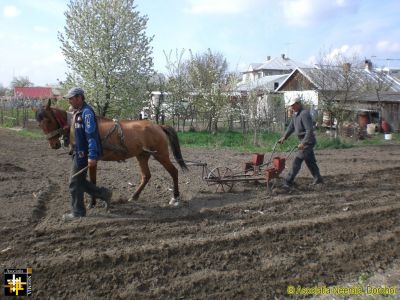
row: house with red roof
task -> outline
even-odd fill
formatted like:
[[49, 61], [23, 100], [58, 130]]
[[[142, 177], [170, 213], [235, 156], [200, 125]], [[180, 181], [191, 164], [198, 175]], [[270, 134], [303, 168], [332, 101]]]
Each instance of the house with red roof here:
[[20, 99], [40, 100], [51, 99], [56, 99], [60, 98], [60, 93], [56, 90], [51, 87], [15, 87], [14, 90], [14, 97]]

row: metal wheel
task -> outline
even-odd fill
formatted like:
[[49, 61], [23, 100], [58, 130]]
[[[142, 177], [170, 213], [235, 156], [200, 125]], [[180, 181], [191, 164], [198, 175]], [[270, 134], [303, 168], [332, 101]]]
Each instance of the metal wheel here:
[[230, 180], [233, 178], [233, 173], [231, 169], [227, 167], [217, 167], [210, 171], [207, 177], [207, 181], [208, 185], [216, 185], [216, 192], [220, 191], [223, 192], [228, 192], [232, 190], [234, 183], [234, 182]]

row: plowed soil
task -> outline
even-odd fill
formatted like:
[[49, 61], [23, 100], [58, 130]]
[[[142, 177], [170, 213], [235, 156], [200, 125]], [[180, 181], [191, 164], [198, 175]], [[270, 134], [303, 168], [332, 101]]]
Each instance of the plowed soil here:
[[[181, 206], [172, 208], [168, 205], [171, 195], [171, 180], [167, 172], [154, 160], [149, 161], [153, 177], [137, 202], [127, 202], [140, 178], [136, 161], [99, 163], [98, 185], [112, 188], [114, 192], [111, 209], [107, 212], [101, 205], [88, 211], [86, 218], [68, 222], [61, 221], [62, 214], [69, 211], [70, 199], [68, 188], [71, 160], [65, 150], [50, 150], [46, 140], [33, 140], [18, 136], [12, 131], [0, 128], [0, 269], [33, 267], [33, 299], [278, 299], [297, 298], [287, 294], [287, 285], [310, 287], [318, 285], [332, 286], [356, 280], [363, 273], [384, 275], [389, 270], [398, 269], [400, 252], [400, 146], [392, 142], [382, 145], [339, 150], [322, 150], [316, 154], [326, 184], [315, 187], [308, 186], [313, 181], [304, 165], [297, 179], [297, 186], [288, 192], [281, 189], [278, 181], [272, 194], [268, 194], [264, 183], [236, 183], [230, 193], [215, 192], [215, 186], [209, 187], [202, 179], [202, 167], [191, 166], [189, 172], [180, 172]], [[251, 153], [241, 153], [225, 150], [182, 148], [184, 160], [207, 162], [210, 169], [218, 166], [229, 167], [234, 172], [241, 172], [243, 162], [250, 159]]]

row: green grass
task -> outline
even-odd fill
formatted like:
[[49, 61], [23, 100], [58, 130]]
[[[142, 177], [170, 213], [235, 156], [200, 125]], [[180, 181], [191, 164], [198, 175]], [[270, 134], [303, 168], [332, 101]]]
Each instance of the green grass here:
[[229, 148], [241, 151], [251, 151], [256, 152], [260, 150], [265, 151], [265, 149], [271, 149], [275, 143], [279, 138], [279, 135], [274, 133], [261, 133], [259, 137], [259, 145], [257, 146], [253, 145], [253, 138], [252, 134], [245, 134], [235, 131], [223, 131], [221, 130], [214, 134], [211, 134], [205, 131], [193, 132], [180, 132], [178, 133], [180, 141], [183, 146], [190, 147], [222, 148]]
[[[238, 131], [233, 131], [221, 130], [214, 134], [211, 134], [205, 131], [191, 132], [178, 132], [180, 142], [183, 147], [196, 148], [201, 147], [213, 149], [230, 149], [243, 152], [262, 153], [271, 152], [277, 141], [281, 136], [279, 133], [265, 132], [259, 133], [258, 146], [253, 145], [253, 137], [252, 133], [244, 134]], [[341, 149], [359, 146], [386, 144], [392, 142], [400, 142], [400, 133], [396, 133], [392, 134], [392, 141], [384, 140], [384, 134], [377, 134], [366, 139], [357, 141], [350, 139], [334, 139], [322, 133], [317, 133], [317, 143], [316, 150], [329, 149]], [[292, 136], [282, 145], [276, 145], [275, 152], [288, 152], [298, 145], [298, 141], [296, 137]], [[21, 136], [36, 139], [41, 139], [45, 138], [43, 134], [40, 130], [33, 130], [23, 129], [15, 133]]]
[[[250, 133], [246, 134], [236, 131], [219, 131], [214, 134], [210, 134], [204, 130], [199, 132], [180, 132], [178, 133], [181, 144], [186, 147], [201, 147], [222, 149], [227, 148], [245, 152], [271, 152], [275, 144], [281, 136], [279, 133], [265, 132], [260, 133], [257, 146], [253, 145], [253, 135]], [[333, 139], [325, 135], [318, 135], [317, 139], [318, 141], [316, 149], [332, 149], [349, 148], [353, 146], [352, 142], [338, 139]], [[277, 145], [275, 151], [280, 152], [288, 152], [299, 144], [296, 137], [291, 136], [283, 145]]]
[[350, 148], [354, 146], [354, 144], [350, 141], [344, 139], [332, 138], [325, 136], [320, 136], [318, 137], [317, 138], [317, 144], [315, 148], [316, 149], [318, 150], [323, 149], [341, 149]]
[[376, 134], [363, 140], [358, 141], [358, 144], [363, 145], [377, 145], [387, 143], [393, 141], [400, 141], [400, 133], [392, 133], [392, 139], [391, 141], [387, 140], [384, 139], [384, 134]]
[[41, 139], [45, 138], [44, 134], [40, 131], [36, 130], [31, 130], [23, 129], [19, 131], [17, 131], [18, 136], [26, 137], [34, 139]]

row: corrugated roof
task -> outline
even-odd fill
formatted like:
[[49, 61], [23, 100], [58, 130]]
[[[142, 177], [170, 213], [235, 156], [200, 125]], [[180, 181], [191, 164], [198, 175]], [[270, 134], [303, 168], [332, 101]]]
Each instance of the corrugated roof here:
[[283, 74], [279, 75], [275, 75], [265, 76], [252, 81], [244, 82], [239, 83], [237, 86], [237, 90], [240, 91], [249, 91], [255, 89], [261, 89], [270, 91], [274, 91], [276, 90], [275, 85], [276, 81], [279, 84], [278, 87], [284, 82], [289, 75], [290, 74]]
[[[388, 102], [399, 103], [400, 101], [400, 92], [383, 92], [379, 94], [381, 103], [382, 102]], [[368, 93], [370, 94], [365, 94], [360, 97], [360, 100], [363, 102], [378, 102], [378, 99], [376, 94], [374, 94]]]
[[297, 68], [304, 68], [311, 67], [301, 62], [297, 62], [289, 58], [277, 57], [274, 58], [264, 63], [256, 69], [259, 70], [293, 70]]
[[252, 72], [258, 69], [262, 64], [263, 63], [251, 63], [246, 71], [242, 72], [245, 73]]
[[[388, 91], [395, 92], [400, 92], [400, 80], [397, 78], [390, 75], [390, 74], [367, 70], [363, 68], [352, 68], [349, 75], [354, 81], [353, 89], [360, 89], [364, 90], [368, 88], [373, 88], [373, 85], [379, 85]], [[340, 81], [333, 81], [332, 78], [344, 80], [344, 75], [342, 67], [338, 66], [339, 67], [319, 68], [299, 68], [292, 72], [285, 82], [297, 71], [304, 75], [312, 83], [319, 89], [330, 90], [337, 90], [340, 85]]]
[[55, 98], [55, 96], [53, 92], [51, 87], [15, 87], [14, 90], [14, 96], [16, 97], [34, 99], [42, 99]]

